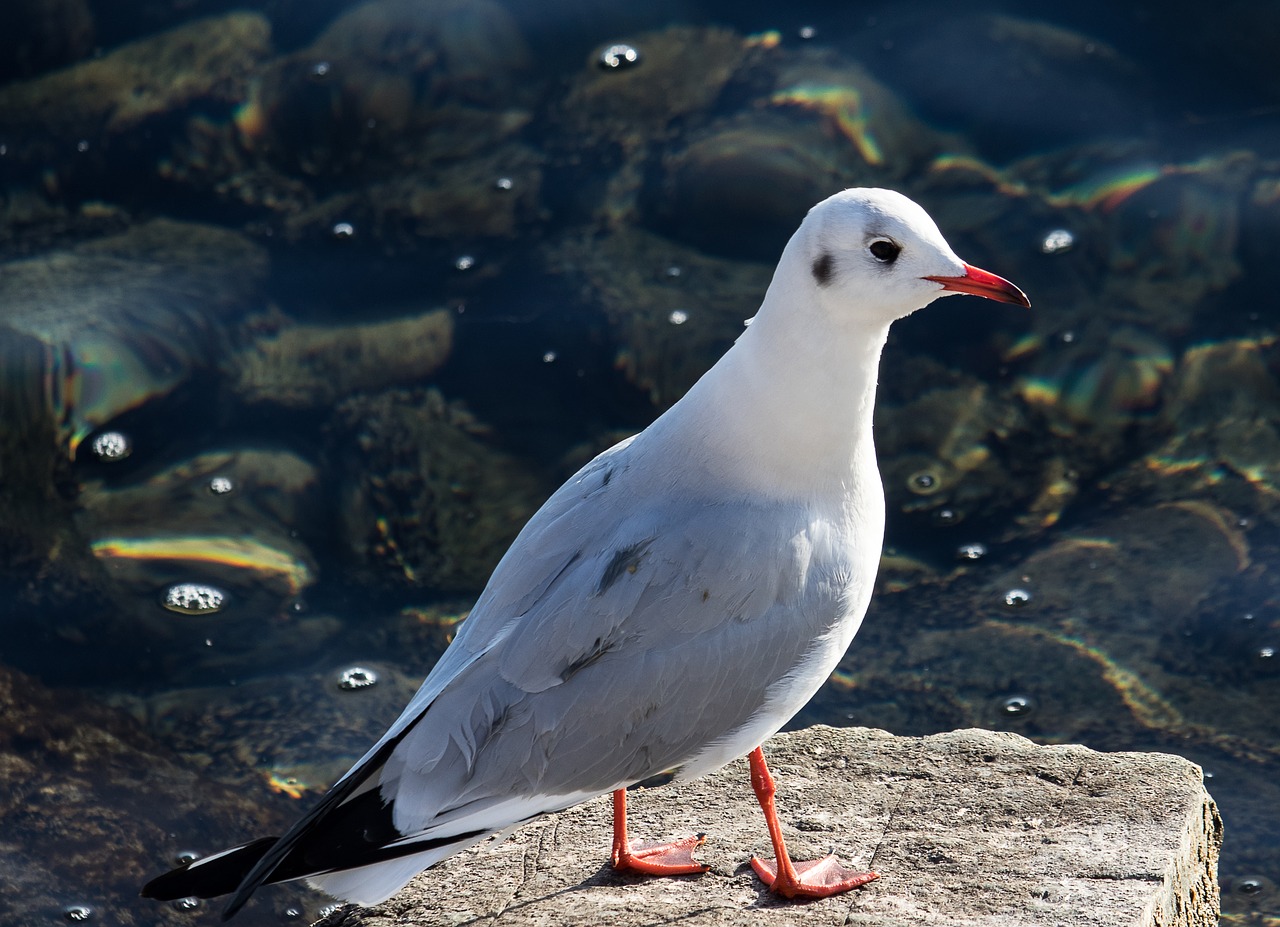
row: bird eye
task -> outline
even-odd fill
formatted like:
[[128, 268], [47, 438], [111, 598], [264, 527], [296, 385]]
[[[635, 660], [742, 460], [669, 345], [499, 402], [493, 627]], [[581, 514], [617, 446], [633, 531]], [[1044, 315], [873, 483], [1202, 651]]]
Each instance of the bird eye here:
[[878, 239], [869, 244], [869, 251], [876, 260], [882, 263], [893, 263], [900, 253], [901, 249], [899, 245], [892, 241], [887, 239]]

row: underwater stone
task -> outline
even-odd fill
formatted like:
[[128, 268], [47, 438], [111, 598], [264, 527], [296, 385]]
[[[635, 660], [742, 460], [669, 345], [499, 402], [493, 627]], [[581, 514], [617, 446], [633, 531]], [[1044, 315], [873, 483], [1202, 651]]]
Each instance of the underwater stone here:
[[37, 79], [0, 87], [0, 124], [31, 139], [49, 139], [45, 144], [29, 142], [13, 152], [27, 162], [56, 153], [57, 145], [121, 134], [151, 118], [176, 112], [199, 100], [204, 106], [219, 103], [229, 108], [247, 98], [249, 76], [270, 52], [270, 23], [257, 13], [233, 13], [225, 16], [198, 20], [128, 44], [106, 54]]
[[340, 479], [344, 487], [341, 537], [347, 541], [359, 565], [354, 574], [374, 584], [478, 592], [522, 525], [547, 495], [523, 464], [481, 440], [485, 431], [460, 404], [448, 402], [434, 389], [355, 396], [339, 404], [329, 430], [344, 466]]
[[[602, 238], [594, 233], [568, 237], [553, 245], [547, 261], [581, 288], [589, 300], [602, 308], [618, 343], [617, 366], [661, 408], [677, 400], [727, 348], [742, 329], [744, 313], [757, 306], [772, 273], [772, 266], [709, 256], [696, 249], [640, 228], [624, 227]], [[698, 306], [698, 313], [689, 313], [680, 325], [672, 324], [672, 312], [687, 312], [690, 305]], [[661, 270], [677, 264], [682, 273], [672, 276]]]
[[[60, 389], [38, 391], [63, 429], [62, 438], [71, 457], [88, 434], [121, 413], [175, 388], [195, 372], [212, 364], [225, 349], [231, 320], [249, 309], [267, 265], [266, 253], [233, 231], [158, 218], [117, 233], [38, 255], [0, 264], [0, 298], [9, 328], [31, 335], [48, 346], [42, 380], [59, 383]], [[3, 390], [20, 396], [31, 389], [13, 382], [20, 368], [0, 363]], [[0, 332], [0, 353], [11, 341]]]
[[454, 315], [446, 309], [434, 309], [416, 315], [376, 322], [332, 326], [282, 324], [275, 333], [261, 337], [229, 360], [226, 365], [235, 382], [234, 390], [243, 402], [293, 408], [326, 408], [356, 392], [375, 392], [395, 385], [415, 383], [433, 374], [444, 364], [453, 349]]
[[[136, 713], [147, 718], [151, 732], [179, 755], [190, 757], [217, 780], [247, 782], [261, 801], [269, 790], [297, 796], [322, 792], [346, 770], [381, 733], [381, 719], [394, 714], [412, 695], [421, 680], [392, 665], [362, 663], [360, 669], [376, 676], [377, 684], [352, 692], [335, 684], [340, 675], [337, 666], [304, 671], [289, 668], [313, 660], [314, 652], [295, 661], [276, 659], [271, 672], [240, 680], [229, 692], [226, 686], [197, 686], [157, 692], [133, 707]], [[444, 645], [416, 650], [408, 662], [416, 673], [434, 660]], [[384, 629], [397, 623], [379, 616]], [[358, 697], [360, 705], [354, 708], [352, 699]]]
[[[0, 826], [6, 847], [0, 882], [4, 922], [11, 924], [60, 924], [68, 903], [92, 908], [91, 924], [127, 926], [186, 923], [163, 909], [143, 912], [136, 893], [148, 874], [163, 868], [179, 847], [174, 835], [199, 831], [202, 839], [217, 847], [234, 843], [248, 823], [273, 829], [287, 825], [294, 809], [266, 803], [242, 768], [221, 779], [203, 776], [198, 756], [186, 762], [142, 727], [143, 712], [115, 706], [102, 690], [84, 691], [84, 675], [56, 689], [7, 667], [0, 667], [0, 773], [6, 785], [0, 797]], [[155, 674], [134, 677], [150, 686], [163, 683]], [[65, 657], [68, 644], [60, 641], [54, 659]], [[121, 695], [117, 676], [112, 693]], [[135, 651], [143, 643], [134, 637]]]
[[[465, 138], [468, 132], [483, 142], [491, 142], [507, 108], [525, 90], [529, 53], [508, 12], [490, 0], [376, 0], [359, 4], [335, 19], [310, 46], [276, 59], [260, 72], [260, 83], [238, 117], [243, 142], [266, 161], [293, 175], [320, 176], [356, 173], [367, 183], [371, 173], [380, 178], [422, 159], [436, 163], [457, 158], [476, 146]], [[316, 74], [317, 62], [325, 64], [323, 74]]]
[[[140, 635], [147, 638], [153, 650], [134, 661], [140, 667], [150, 659], [163, 659], [167, 673], [196, 675], [227, 660], [227, 644], [232, 644], [239, 666], [286, 659], [286, 654], [316, 646], [327, 633], [322, 618], [297, 617], [290, 607], [316, 578], [318, 568], [309, 546], [319, 537], [326, 511], [319, 500], [319, 473], [312, 463], [286, 450], [248, 447], [206, 451], [135, 480], [84, 479], [75, 523], [89, 551], [103, 568], [100, 596], [120, 606], [83, 635], [98, 648], [133, 648]], [[214, 587], [238, 606], [219, 615], [215, 631], [201, 621], [174, 621], [168, 611], [156, 607], [161, 590], [190, 583]], [[210, 482], [219, 476], [233, 481], [235, 491], [219, 495], [210, 491]]]

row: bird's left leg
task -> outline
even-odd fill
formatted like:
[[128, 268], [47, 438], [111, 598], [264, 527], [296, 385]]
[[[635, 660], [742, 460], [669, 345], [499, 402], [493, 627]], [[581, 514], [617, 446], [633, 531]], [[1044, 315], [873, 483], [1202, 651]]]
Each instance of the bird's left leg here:
[[752, 787], [764, 813], [775, 852], [775, 860], [752, 858], [751, 864], [758, 876], [775, 892], [788, 898], [801, 897], [826, 897], [862, 886], [878, 878], [878, 874], [873, 871], [863, 872], [843, 867], [833, 853], [818, 860], [793, 863], [786, 848], [773, 801], [776, 785], [766, 765], [761, 747], [757, 747], [748, 755]]
[[693, 851], [705, 842], [705, 835], [701, 834], [668, 843], [633, 848], [628, 840], [626, 818], [626, 789], [620, 789], [613, 792], [613, 810], [614, 832], [611, 861], [616, 870], [652, 875], [670, 875], [699, 874], [707, 871], [710, 867], [696, 862], [693, 857]]

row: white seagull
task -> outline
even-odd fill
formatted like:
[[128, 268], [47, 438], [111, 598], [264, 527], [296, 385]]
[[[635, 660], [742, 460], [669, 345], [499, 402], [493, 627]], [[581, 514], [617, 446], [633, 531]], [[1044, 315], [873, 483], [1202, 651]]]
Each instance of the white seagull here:
[[336, 898], [367, 905], [386, 900], [426, 867], [498, 833], [609, 792], [614, 802], [613, 867], [656, 875], [703, 872], [693, 855], [701, 836], [647, 848], [632, 847], [626, 836], [626, 788], [664, 773], [688, 781], [749, 753], [752, 784], [766, 819], [776, 858], [751, 860], [761, 880], [786, 897], [831, 895], [867, 883], [878, 876], [845, 868], [832, 856], [811, 863], [790, 861], [774, 808], [773, 785], [760, 748], [816, 693], [850, 645], [868, 607], [882, 549], [885, 505], [871, 434], [878, 365], [891, 323], [946, 294], [965, 293], [1028, 307], [1028, 298], [1011, 282], [961, 261], [922, 207], [897, 192], [850, 188], [815, 205], [787, 244], [757, 315], [728, 352], [681, 399], [644, 431], [600, 454], [561, 487], [529, 521], [501, 562], [454, 640], [391, 728], [284, 837], [260, 839], [195, 861], [150, 881], [142, 894], [159, 899], [232, 895], [222, 917], [231, 917], [261, 884], [301, 878]]

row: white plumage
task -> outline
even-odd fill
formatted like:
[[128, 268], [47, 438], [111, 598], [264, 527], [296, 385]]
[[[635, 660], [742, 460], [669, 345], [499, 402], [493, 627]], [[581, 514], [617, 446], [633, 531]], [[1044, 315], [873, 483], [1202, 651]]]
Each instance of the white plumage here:
[[[879, 359], [891, 322], [951, 291], [1028, 304], [1016, 286], [961, 262], [921, 207], [889, 190], [847, 190], [816, 205], [786, 247], [759, 312], [731, 350], [675, 405], [642, 433], [601, 454], [558, 490], [529, 522], [500, 563], [461, 631], [397, 721], [312, 812], [279, 841], [263, 841], [158, 878], [145, 891], [155, 897], [234, 893], [228, 916], [263, 882], [303, 877], [336, 897], [367, 904], [386, 899], [426, 866], [516, 824], [672, 770], [681, 780], [709, 772], [755, 748], [794, 715], [823, 683], [853, 639], [871, 597], [883, 537], [884, 501], [870, 432]], [[776, 876], [783, 893], [830, 893], [875, 877], [842, 871], [821, 884], [805, 884], [803, 875]], [[772, 803], [756, 785], [772, 827]], [[619, 837], [614, 858], [628, 854]]]

